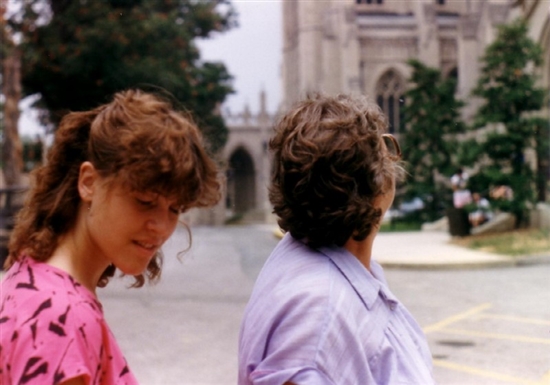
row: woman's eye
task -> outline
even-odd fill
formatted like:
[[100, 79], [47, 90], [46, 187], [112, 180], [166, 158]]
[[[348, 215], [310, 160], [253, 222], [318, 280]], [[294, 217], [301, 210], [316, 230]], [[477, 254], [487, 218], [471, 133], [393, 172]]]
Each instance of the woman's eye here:
[[148, 200], [136, 199], [139, 204], [144, 206], [149, 207], [153, 205], [153, 201]]
[[179, 215], [181, 210], [180, 209], [179, 207], [170, 207], [170, 211], [175, 214]]

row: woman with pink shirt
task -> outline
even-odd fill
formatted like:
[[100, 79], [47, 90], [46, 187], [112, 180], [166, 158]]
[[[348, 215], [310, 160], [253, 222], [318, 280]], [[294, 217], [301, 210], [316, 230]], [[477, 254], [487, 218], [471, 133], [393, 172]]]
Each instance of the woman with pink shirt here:
[[161, 270], [161, 247], [174, 231], [180, 214], [191, 207], [212, 206], [220, 197], [216, 165], [205, 152], [199, 130], [189, 118], [174, 110], [170, 104], [153, 95], [136, 90], [117, 93], [111, 102], [90, 111], [69, 113], [61, 122], [45, 165], [34, 173], [34, 183], [25, 206], [20, 213], [10, 243], [10, 253], [6, 263], [7, 273], [1, 284], [0, 302], [0, 381], [3, 385], [20, 384], [137, 384], [103, 316], [102, 308], [96, 296], [96, 288], [105, 286], [118, 268], [122, 274], [135, 276], [134, 288], [159, 279]]

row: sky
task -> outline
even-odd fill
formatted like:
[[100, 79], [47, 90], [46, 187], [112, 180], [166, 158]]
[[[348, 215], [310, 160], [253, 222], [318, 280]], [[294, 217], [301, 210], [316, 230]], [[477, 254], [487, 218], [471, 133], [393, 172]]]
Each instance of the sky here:
[[247, 103], [253, 113], [259, 111], [259, 95], [262, 89], [266, 92], [266, 102], [268, 111], [274, 113], [278, 108], [281, 97], [281, 87], [280, 74], [282, 51], [282, 39], [281, 0], [233, 0], [233, 4], [237, 10], [239, 26], [223, 34], [219, 34], [208, 40], [199, 41], [199, 47], [204, 60], [220, 60], [224, 62], [229, 71], [234, 77], [233, 83], [236, 93], [229, 96], [223, 107], [229, 108], [232, 113], [241, 112]]
[[[238, 13], [238, 26], [224, 33], [216, 34], [209, 39], [197, 41], [201, 54], [202, 59], [206, 61], [223, 61], [233, 78], [233, 87], [236, 93], [230, 95], [222, 107], [224, 110], [229, 109], [233, 114], [242, 112], [247, 104], [252, 113], [257, 113], [259, 109], [259, 95], [263, 89], [266, 93], [267, 110], [271, 113], [275, 113], [280, 103], [281, 93], [280, 70], [281, 65], [282, 39], [281, 0], [233, 0], [232, 2]], [[36, 113], [26, 107], [31, 103], [25, 99], [21, 105], [22, 110], [19, 126], [20, 136], [34, 136], [38, 134], [43, 134], [43, 130], [36, 122]]]

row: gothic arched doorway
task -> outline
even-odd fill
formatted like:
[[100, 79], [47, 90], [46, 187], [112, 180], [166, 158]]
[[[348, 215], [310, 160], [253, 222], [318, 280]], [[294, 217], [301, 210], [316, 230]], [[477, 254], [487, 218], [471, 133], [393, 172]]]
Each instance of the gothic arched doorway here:
[[255, 171], [253, 161], [250, 154], [242, 147], [235, 150], [232, 154], [229, 160], [229, 168], [227, 172], [227, 191], [226, 208], [234, 214], [238, 214], [243, 213], [255, 207]]

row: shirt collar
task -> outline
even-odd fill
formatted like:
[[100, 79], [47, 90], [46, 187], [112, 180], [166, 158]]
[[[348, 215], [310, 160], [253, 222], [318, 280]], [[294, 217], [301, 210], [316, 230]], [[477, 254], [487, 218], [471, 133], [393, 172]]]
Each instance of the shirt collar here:
[[362, 299], [367, 309], [371, 309], [374, 303], [379, 296], [393, 308], [398, 302], [396, 297], [391, 292], [388, 288], [383, 272], [382, 267], [376, 262], [371, 260], [371, 267], [372, 273], [352, 254], [344, 248], [335, 246], [330, 247], [323, 247], [318, 250], [332, 261]]

